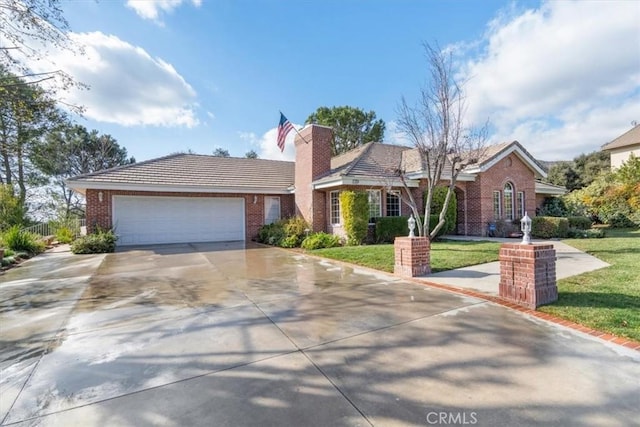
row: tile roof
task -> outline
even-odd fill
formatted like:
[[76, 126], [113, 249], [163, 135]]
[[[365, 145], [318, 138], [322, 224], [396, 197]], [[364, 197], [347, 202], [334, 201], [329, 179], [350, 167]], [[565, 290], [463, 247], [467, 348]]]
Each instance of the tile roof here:
[[343, 176], [381, 178], [382, 177], [391, 177], [395, 176], [395, 171], [401, 167], [402, 152], [411, 149], [407, 147], [375, 142], [371, 142], [350, 151], [334, 157], [331, 160], [331, 168], [330, 172], [318, 181], [326, 181]]
[[635, 125], [633, 128], [623, 134], [612, 141], [602, 146], [602, 150], [608, 150], [617, 148], [621, 148], [629, 146], [636, 145], [640, 144], [640, 125]]
[[[74, 177], [67, 180], [71, 188], [82, 188], [87, 185], [94, 186], [103, 183], [111, 185], [167, 186], [188, 187], [212, 190], [219, 189], [255, 190], [260, 189], [267, 191], [287, 191], [294, 183], [294, 162], [261, 159], [227, 158], [208, 155], [186, 154], [174, 154], [168, 156], [88, 174]], [[422, 162], [417, 149], [403, 146], [372, 142], [332, 158], [330, 171], [316, 182], [326, 182], [346, 176], [356, 178], [370, 178], [377, 179], [394, 177], [398, 168], [403, 168], [406, 172], [422, 171]], [[515, 144], [528, 154], [518, 141], [487, 146], [474, 166], [479, 166], [490, 161]]]
[[226, 188], [231, 187], [255, 189], [259, 188], [284, 191], [294, 183], [294, 162], [259, 159], [233, 158], [218, 157], [209, 155], [185, 154], [174, 154], [168, 156], [70, 178], [68, 181], [72, 188], [74, 183], [97, 183], [153, 185], [191, 186], [207, 188]]
[[[345, 176], [362, 178], [366, 177], [377, 178], [383, 177], [387, 178], [395, 176], [395, 172], [399, 167], [408, 172], [418, 172], [425, 169], [418, 149], [403, 146], [372, 142], [335, 157], [331, 161], [331, 171], [326, 175], [315, 181], [317, 183], [327, 182]], [[471, 170], [481, 167], [508, 150], [518, 147], [539, 167], [545, 170], [539, 163], [519, 142], [513, 141], [487, 146], [480, 152], [463, 154], [463, 156], [476, 156], [478, 160], [467, 167]], [[447, 165], [451, 164], [447, 159]], [[444, 170], [448, 170], [446, 165]]]

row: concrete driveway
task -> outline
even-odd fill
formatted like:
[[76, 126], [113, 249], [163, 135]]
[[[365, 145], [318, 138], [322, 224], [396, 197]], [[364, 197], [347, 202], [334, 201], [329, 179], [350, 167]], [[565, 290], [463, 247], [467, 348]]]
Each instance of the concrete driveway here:
[[156, 246], [134, 249], [104, 256], [73, 256], [67, 253], [42, 255], [0, 276], [0, 317], [1, 339], [0, 417], [3, 425], [329, 426], [348, 425], [487, 425], [638, 425], [640, 414], [640, 353], [532, 318], [482, 300], [465, 297], [364, 270], [359, 270], [278, 249], [231, 243]]

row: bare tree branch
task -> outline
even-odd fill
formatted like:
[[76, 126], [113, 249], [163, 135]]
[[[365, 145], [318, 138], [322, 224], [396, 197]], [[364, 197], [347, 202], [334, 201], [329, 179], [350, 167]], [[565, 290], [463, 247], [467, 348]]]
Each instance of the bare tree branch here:
[[[425, 43], [424, 47], [429, 69], [429, 83], [421, 88], [418, 101], [414, 107], [409, 105], [403, 97], [398, 108], [398, 127], [405, 134], [419, 154], [422, 169], [427, 175], [427, 192], [424, 210], [424, 222], [418, 230], [426, 235], [430, 227], [430, 218], [434, 189], [442, 180], [448, 180], [448, 191], [436, 225], [430, 233], [430, 238], [434, 238], [445, 223], [445, 214], [452, 196], [455, 197], [454, 192], [458, 176], [462, 170], [482, 157], [487, 138], [487, 125], [480, 129], [469, 128], [464, 120], [466, 112], [466, 102], [463, 89], [464, 83], [456, 80], [453, 72], [451, 53], [446, 53], [436, 45]], [[417, 211], [417, 205], [414, 200], [411, 205], [413, 211]]]

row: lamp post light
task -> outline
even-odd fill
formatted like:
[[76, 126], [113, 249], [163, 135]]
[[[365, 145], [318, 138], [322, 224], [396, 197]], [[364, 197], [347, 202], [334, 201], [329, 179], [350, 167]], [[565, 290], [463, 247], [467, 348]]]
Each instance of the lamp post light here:
[[526, 211], [524, 216], [521, 220], [521, 230], [523, 233], [523, 239], [521, 243], [524, 244], [531, 244], [531, 237], [530, 237], [532, 221], [530, 217], [526, 214]]
[[413, 214], [412, 213], [410, 217], [408, 220], [409, 233], [409, 237], [415, 237], [414, 231], [415, 227], [416, 221], [413, 216]]

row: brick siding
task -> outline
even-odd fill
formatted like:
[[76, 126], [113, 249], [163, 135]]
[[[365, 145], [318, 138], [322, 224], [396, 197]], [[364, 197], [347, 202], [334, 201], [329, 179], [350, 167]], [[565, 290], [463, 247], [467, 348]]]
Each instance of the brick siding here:
[[502, 219], [494, 217], [493, 208], [493, 191], [500, 191], [503, 196], [504, 185], [508, 182], [513, 183], [515, 212], [513, 216], [517, 216], [517, 192], [523, 191], [525, 199], [525, 210], [531, 217], [535, 216], [536, 201], [535, 186], [535, 174], [516, 154], [513, 153], [501, 160], [488, 170], [479, 174], [474, 182], [466, 182], [467, 190], [467, 212], [469, 235], [486, 236], [487, 223]]
[[312, 190], [312, 182], [328, 173], [331, 168], [331, 146], [332, 132], [331, 128], [315, 125], [309, 125], [300, 131], [300, 135], [296, 135], [294, 142], [296, 150], [295, 169], [295, 214], [303, 217], [311, 226], [314, 231], [325, 231], [327, 220], [327, 201], [325, 191]]

